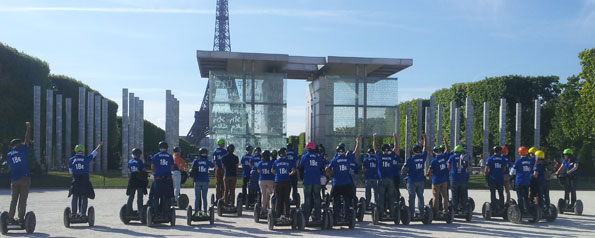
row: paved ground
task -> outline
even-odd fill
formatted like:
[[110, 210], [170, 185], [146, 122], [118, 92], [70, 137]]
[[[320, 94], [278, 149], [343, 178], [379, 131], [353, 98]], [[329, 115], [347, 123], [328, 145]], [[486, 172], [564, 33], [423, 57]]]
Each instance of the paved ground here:
[[[517, 237], [579, 237], [588, 236], [595, 237], [595, 204], [595, 191], [579, 191], [579, 196], [585, 204], [584, 214], [580, 216], [570, 215], [562, 215], [553, 223], [542, 222], [535, 224], [513, 224], [509, 222], [483, 220], [480, 213], [482, 204], [489, 199], [489, 191], [479, 190], [470, 190], [470, 196], [474, 198], [477, 204], [473, 219], [470, 223], [459, 219], [452, 224], [436, 221], [431, 225], [423, 225], [419, 222], [413, 222], [407, 226], [388, 223], [378, 226], [373, 226], [369, 215], [352, 230], [346, 228], [327, 231], [321, 231], [307, 228], [306, 231], [298, 232], [283, 228], [273, 231], [269, 231], [265, 223], [258, 224], [254, 223], [251, 211], [245, 212], [242, 217], [217, 217], [214, 225], [209, 225], [205, 222], [192, 226], [186, 226], [185, 211], [178, 210], [177, 226], [158, 225], [152, 229], [138, 224], [124, 225], [119, 219], [118, 214], [120, 207], [126, 202], [125, 189], [96, 189], [97, 198], [88, 202], [96, 208], [96, 226], [91, 228], [84, 225], [75, 225], [71, 228], [64, 228], [62, 220], [63, 209], [70, 204], [66, 190], [46, 190], [34, 189], [30, 192], [28, 209], [35, 211], [37, 218], [37, 227], [34, 236], [41, 237], [131, 237], [135, 236], [150, 237], [163, 237], [207, 235], [211, 237], [297, 237], [301, 236], [310, 237], [422, 237], [492, 237], [496, 236]], [[4, 188], [0, 193], [0, 199], [1, 209], [7, 209], [10, 201], [10, 191]], [[553, 202], [563, 195], [561, 191], [552, 191], [551, 195]], [[188, 194], [193, 205], [194, 199], [193, 190], [184, 188], [183, 193]], [[8, 236], [24, 235], [19, 231], [13, 231]], [[431, 195], [431, 191], [425, 190], [426, 202]], [[359, 195], [363, 197], [363, 190], [358, 190]]]

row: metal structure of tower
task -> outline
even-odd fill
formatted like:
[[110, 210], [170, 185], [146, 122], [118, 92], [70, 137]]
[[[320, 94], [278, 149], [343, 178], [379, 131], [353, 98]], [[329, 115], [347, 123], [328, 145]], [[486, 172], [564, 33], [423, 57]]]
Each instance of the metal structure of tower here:
[[[217, 0], [215, 29], [213, 51], [231, 51], [230, 38], [229, 19], [228, 0]], [[207, 85], [201, 106], [199, 111], [195, 111], [195, 121], [187, 135], [186, 139], [192, 144], [199, 145], [202, 139], [206, 138], [209, 134], [209, 86]]]

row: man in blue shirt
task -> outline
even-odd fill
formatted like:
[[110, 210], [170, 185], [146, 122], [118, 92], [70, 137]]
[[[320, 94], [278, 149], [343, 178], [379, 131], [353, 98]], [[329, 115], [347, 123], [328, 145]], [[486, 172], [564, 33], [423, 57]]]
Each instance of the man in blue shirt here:
[[290, 202], [289, 198], [291, 187], [290, 180], [290, 176], [296, 172], [295, 163], [287, 159], [287, 148], [281, 148], [278, 152], [279, 158], [274, 162], [271, 170], [275, 177], [274, 193], [276, 198], [275, 211], [277, 216], [281, 215], [287, 217], [290, 213]]
[[127, 206], [127, 211], [128, 215], [133, 214], [133, 202], [136, 193], [137, 196], [137, 212], [141, 212], [143, 205], [143, 198], [144, 194], [147, 194], [147, 186], [148, 184], [147, 173], [144, 167], [144, 163], [142, 159], [142, 151], [137, 148], [133, 148], [131, 152], [133, 157], [128, 161], [128, 165], [129, 179], [126, 193], [128, 197]]
[[420, 217], [423, 217], [424, 207], [424, 199], [423, 194], [424, 190], [425, 170], [425, 163], [427, 156], [427, 150], [430, 150], [427, 147], [427, 141], [425, 133], [421, 135], [423, 140], [422, 145], [416, 145], [412, 147], [413, 154], [410, 158], [406, 160], [405, 164], [402, 169], [403, 174], [407, 169], [408, 175], [407, 184], [407, 188], [409, 195], [409, 204], [410, 214], [415, 214], [415, 201], [416, 195], [418, 198], [418, 208]]
[[[292, 143], [287, 143], [286, 147], [287, 149], [287, 159], [294, 162], [296, 164], [296, 168], [299, 165], [300, 159], [297, 152], [296, 152]], [[298, 182], [298, 173], [293, 174], [295, 175], [290, 176], [292, 189], [291, 198], [292, 198], [292, 202], [297, 202], [299, 196], [298, 187], [297, 188]]]
[[[96, 157], [102, 146], [102, 142], [100, 141], [97, 147], [90, 155], [86, 156], [84, 154], [85, 147], [81, 145], [76, 145], [74, 149], [76, 154], [69, 159], [69, 170], [73, 177], [72, 185], [68, 194], [73, 196], [71, 203], [73, 216], [85, 217], [89, 198], [94, 199], [95, 195], [93, 187], [89, 179], [90, 170], [89, 170], [91, 161]], [[80, 205], [80, 210], [78, 210], [78, 205]]]
[[[507, 162], [501, 155], [503, 149], [499, 146], [495, 146], [493, 150], [494, 151], [493, 155], [489, 157], [486, 161], [486, 165], [484, 169], [484, 176], [488, 178], [488, 185], [490, 190], [491, 198], [491, 204], [497, 208], [502, 209], [504, 208], [504, 200], [503, 189], [504, 177], [503, 175], [508, 168], [507, 166]], [[496, 191], [498, 194], [498, 199], [496, 199]]]
[[563, 172], [567, 175], [567, 184], [565, 187], [565, 201], [567, 201], [571, 198], [570, 208], [574, 208], [576, 200], [576, 193], [578, 178], [579, 160], [575, 157], [572, 149], [568, 148], [563, 151], [564, 159], [559, 169], [557, 170], [556, 175], [557, 175]]
[[13, 139], [10, 144], [11, 150], [7, 155], [7, 163], [9, 167], [11, 176], [11, 200], [9, 214], [10, 223], [15, 223], [14, 216], [15, 215], [18, 201], [18, 214], [19, 222], [23, 223], [26, 210], [26, 206], [31, 182], [27, 156], [28, 149], [30, 145], [30, 129], [31, 127], [30, 122], [26, 122], [26, 129], [24, 143], [19, 139]]
[[271, 161], [271, 155], [270, 151], [266, 150], [262, 154], [262, 160], [256, 164], [256, 168], [258, 172], [259, 176], [259, 185], [261, 193], [262, 211], [264, 213], [266, 213], [270, 207], [270, 202], [274, 187], [274, 183], [275, 175], [272, 173], [273, 161]]
[[307, 152], [302, 157], [298, 166], [303, 183], [304, 205], [304, 214], [307, 221], [310, 216], [312, 206], [314, 206], [314, 215], [312, 218], [313, 221], [319, 221], [320, 219], [321, 201], [320, 196], [321, 182], [320, 178], [325, 165], [320, 161], [320, 157], [315, 152], [316, 145], [312, 142], [308, 142], [305, 148]]
[[[326, 172], [328, 175], [333, 177], [332, 184], [331, 195], [333, 198], [333, 210], [336, 221], [340, 211], [340, 206], [338, 205], [340, 201], [340, 196], [343, 196], [345, 204], [347, 208], [351, 207], [353, 193], [352, 191], [353, 187], [352, 185], [353, 181], [352, 181], [350, 173], [351, 167], [351, 163], [350, 159], [346, 155], [346, 149], [342, 146], [338, 146], [336, 150], [336, 156], [330, 163], [326, 168]], [[355, 152], [359, 154], [359, 147], [360, 137], [359, 134], [356, 138], [356, 145]]]
[[152, 159], [151, 169], [153, 170], [153, 175], [154, 179], [151, 186], [149, 196], [152, 202], [152, 206], [156, 213], [161, 213], [165, 215], [165, 213], [169, 212], [170, 206], [170, 201], [174, 196], [174, 192], [172, 176], [172, 172], [174, 169], [174, 161], [171, 154], [167, 153], [168, 145], [165, 141], [161, 141], [158, 146], [160, 152], [154, 155]]
[[[192, 169], [194, 172], [190, 173], [194, 175], [193, 179], [194, 183], [195, 199], [195, 207], [193, 216], [205, 215], [208, 216], [207, 209], [207, 196], [209, 184], [209, 179], [208, 174], [209, 168], [213, 168], [214, 164], [208, 160], [208, 150], [205, 148], [201, 148], [199, 151], [199, 158], [195, 158], [192, 164]], [[201, 200], [203, 207], [201, 210]]]
[[222, 198], [223, 198], [224, 190], [224, 183], [223, 179], [224, 175], [224, 171], [221, 162], [222, 158], [227, 154], [227, 151], [223, 148], [225, 148], [225, 140], [220, 138], [217, 142], [218, 148], [216, 148], [212, 155], [212, 161], [215, 165], [216, 187], [216, 199], [218, 200]]
[[502, 150], [501, 155], [505, 162], [507, 166], [508, 170], [504, 171], [503, 178], [503, 183], [504, 191], [507, 203], [511, 199], [510, 194], [510, 185], [511, 179], [509, 174], [509, 170], [511, 169], [513, 165], [511, 161], [508, 157], [508, 153], [509, 153], [507, 146], [503, 145], [501, 145]]
[[530, 179], [533, 172], [533, 168], [534, 164], [532, 164], [531, 160], [528, 156], [528, 149], [522, 145], [518, 150], [518, 152], [521, 157], [517, 160], [515, 162], [510, 172], [511, 177], [512, 176], [516, 175], [515, 182], [515, 188], [517, 192], [517, 197], [519, 206], [521, 207], [521, 211], [524, 213], [528, 212], [529, 206], [529, 194]]
[[450, 155], [448, 145], [447, 138], [443, 138], [444, 144], [437, 147], [433, 148], [433, 152], [434, 158], [430, 163], [430, 168], [428, 171], [427, 176], [431, 176], [432, 180], [433, 208], [435, 214], [438, 214], [439, 208], [439, 197], [442, 197], [442, 204], [443, 212], [445, 215], [448, 211], [449, 206], [448, 205], [449, 201], [448, 196], [448, 173], [447, 162]]
[[458, 145], [453, 150], [454, 154], [449, 157], [448, 164], [448, 168], [450, 172], [451, 187], [453, 200], [453, 205], [456, 212], [462, 211], [466, 213], [467, 206], [468, 192], [468, 174], [471, 168], [470, 162], [465, 155], [464, 151], [464, 147], [462, 145]]
[[377, 204], [378, 200], [378, 179], [377, 160], [374, 149], [369, 149], [365, 158], [362, 164], [362, 170], [364, 174], [365, 186], [365, 194], [366, 204], [369, 208], [371, 201], [371, 194], [372, 196], [371, 190], [374, 189], [374, 200]]
[[237, 179], [237, 172], [239, 161], [238, 156], [234, 155], [235, 147], [233, 144], [227, 145], [227, 154], [222, 159], [222, 165], [224, 169], [224, 201], [228, 206], [232, 206], [235, 202], [235, 190]]
[[545, 153], [538, 149], [535, 153], [536, 161], [533, 172], [533, 176], [536, 180], [537, 190], [537, 199], [536, 203], [543, 209], [547, 208], [550, 204], [549, 191], [549, 182], [545, 175], [546, 169]]
[[[380, 151], [378, 150], [377, 143], [377, 133], [373, 133], [373, 148], [376, 153], [377, 166], [378, 184], [376, 196], [381, 218], [383, 217], [387, 205], [389, 208], [391, 218], [395, 215], [393, 206], [395, 197], [395, 186], [394, 182], [395, 172], [395, 160], [400, 161], [398, 154], [398, 145], [394, 147], [392, 153], [389, 144], [383, 144]], [[397, 134], [393, 133], [393, 139], [396, 143], [397, 140]]]
[[252, 146], [248, 145], [247, 147], [246, 145], [246, 154], [241, 157], [240, 163], [242, 167], [242, 179], [243, 177], [242, 190], [243, 200], [246, 201], [247, 195], [247, 190], [250, 179], [250, 170], [251, 172], [250, 161], [253, 157], [252, 154], [253, 150], [254, 150]]
[[256, 147], [253, 155], [249, 162], [251, 170], [250, 173], [250, 180], [248, 188], [248, 198], [247, 200], [248, 204], [252, 204], [256, 203], [256, 200], [259, 199], [258, 194], [260, 190], [259, 183], [259, 173], [257, 169], [257, 165], [261, 160], [262, 157], [261, 154], [262, 151], [260, 147]]

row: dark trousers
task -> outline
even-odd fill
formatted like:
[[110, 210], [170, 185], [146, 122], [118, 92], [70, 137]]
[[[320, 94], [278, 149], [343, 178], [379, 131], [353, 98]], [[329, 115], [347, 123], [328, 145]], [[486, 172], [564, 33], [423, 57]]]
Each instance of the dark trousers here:
[[250, 180], [250, 176], [246, 177], [243, 177], [242, 189], [242, 193], [244, 197], [243, 198], [244, 202], [246, 202], [247, 194], [247, 190]]
[[18, 202], [18, 219], [24, 219], [26, 210], [26, 206], [30, 187], [31, 181], [30, 177], [24, 176], [11, 183], [11, 199], [9, 211], [9, 218], [13, 220], [17, 207]]
[[291, 188], [292, 188], [291, 197], [293, 201], [297, 201], [297, 197], [299, 197], [298, 188], [298, 178], [297, 173], [294, 173], [294, 174], [290, 176]]
[[575, 201], [576, 203], [577, 198], [576, 194], [577, 186], [578, 179], [574, 178], [575, 179], [568, 179], [567, 187], [566, 185], [565, 187], [565, 193], [564, 197], [566, 201], [568, 201], [570, 196], [571, 198], [570, 207], [574, 207]]
[[331, 195], [333, 198], [333, 211], [335, 218], [337, 218], [340, 213], [341, 206], [340, 201], [341, 201], [340, 197], [342, 196], [343, 198], [344, 204], [342, 204], [346, 210], [351, 207], [352, 197], [352, 190], [353, 186], [352, 184], [349, 184], [345, 185], [333, 186], [331, 191]]
[[152, 205], [156, 212], [153, 214], [162, 214], [163, 216], [167, 216], [170, 209], [171, 203], [171, 197], [170, 197], [166, 195], [159, 196], [161, 197], [156, 198], [152, 201]]
[[523, 185], [516, 185], [515, 188], [516, 188], [518, 204], [520, 205], [521, 209], [523, 212], [527, 212], [529, 207], [529, 186]]
[[550, 205], [549, 188], [549, 181], [545, 180], [544, 181], [538, 182], [537, 185], [537, 192], [538, 202], [541, 207], [546, 207]]
[[468, 190], [467, 186], [467, 182], [459, 182], [453, 181], [451, 191], [452, 189], [453, 203], [455, 210], [462, 209], [465, 211], [467, 208]]
[[71, 203], [72, 209], [72, 214], [76, 214], [79, 213], [83, 215], [87, 214], [86, 213], [88, 202], [88, 197], [84, 195], [81, 195], [73, 194]]
[[[496, 206], [496, 204], [498, 208], [503, 209], [504, 207], [504, 197], [503, 186], [503, 182], [499, 182], [493, 181], [488, 180], [488, 184], [490, 189], [491, 201], [492, 206]], [[496, 192], [498, 193], [498, 197], [499, 199], [496, 198]]]
[[398, 200], [399, 200], [401, 196], [400, 189], [401, 177], [398, 173], [396, 176], [395, 174], [393, 181], [395, 190], [394, 195], [395, 193], [395, 199]]
[[[136, 191], [137, 197], [137, 210], [140, 214], [141, 209], [143, 205], [143, 190], [142, 188], [138, 188], [134, 191]], [[135, 195], [135, 193], [133, 190], [128, 197], [127, 206], [127, 210], [128, 214], [131, 214], [133, 211], [133, 203]]]
[[275, 212], [277, 216], [282, 215], [280, 214], [289, 215], [290, 213], [290, 198], [289, 200], [291, 189], [291, 185], [290, 181], [284, 181], [282, 182], [275, 182], [274, 188], [275, 200], [276, 198], [275, 205]]

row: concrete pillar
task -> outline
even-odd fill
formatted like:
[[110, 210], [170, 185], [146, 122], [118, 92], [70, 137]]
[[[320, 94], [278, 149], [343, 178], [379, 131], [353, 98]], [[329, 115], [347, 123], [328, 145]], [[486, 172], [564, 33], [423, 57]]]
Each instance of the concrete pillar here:
[[101, 162], [101, 171], [107, 171], [108, 169], [108, 149], [109, 145], [108, 136], [108, 100], [106, 99], [102, 99], [101, 111], [101, 128], [102, 130], [101, 135], [101, 139], [103, 143], [101, 154], [102, 157]]
[[175, 119], [174, 122], [174, 133], [173, 137], [174, 143], [175, 146], [179, 146], [179, 106], [179, 101], [176, 97], [175, 101], [174, 114]]
[[[86, 147], [85, 154], [89, 154], [94, 148], [94, 127], [95, 109], [94, 111], [95, 103], [95, 96], [94, 92], [88, 92], [87, 95], [87, 134], [86, 143], [87, 143]], [[91, 173], [92, 172], [94, 171], [94, 162], [92, 162], [89, 169]]]
[[465, 141], [467, 146], [466, 151], [470, 155], [472, 162], [474, 158], [473, 155], [473, 140], [474, 118], [474, 109], [473, 107], [471, 98], [467, 97], [466, 100], [466, 112], [465, 137]]
[[516, 118], [515, 137], [515, 151], [514, 149], [517, 160], [520, 156], [518, 153], [518, 149], [521, 145], [521, 112], [522, 104], [520, 103], [516, 103]]
[[397, 105], [395, 108], [395, 133], [397, 133], [397, 141], [393, 142], [396, 144], [394, 145], [400, 145], [400, 136], [401, 138], [400, 129], [400, 107]]
[[483, 153], [482, 157], [487, 159], [489, 156], [489, 104], [486, 100], [486, 102], [484, 102], [483, 119]]
[[[434, 125], [432, 124], [431, 126], [431, 115], [430, 117], [431, 110], [429, 107], [425, 107], [424, 109], [425, 113], [425, 126], [424, 130], [426, 133], [426, 138], [428, 139], [428, 143], [430, 139], [430, 128]], [[429, 150], [428, 152], [425, 165], [426, 170], [426, 172], [429, 167], [429, 163], [431, 160], [433, 156], [431, 152]], [[433, 148], [429, 144], [430, 148]]]
[[50, 170], [52, 166], [53, 150], [53, 122], [54, 114], [53, 105], [54, 101], [53, 90], [49, 89], [46, 92], [46, 136], [45, 157], [46, 171]]
[[436, 145], [444, 144], [442, 140], [444, 136], [442, 131], [443, 123], [443, 106], [442, 104], [438, 104], [437, 107], [437, 122], [436, 131], [437, 129], [436, 138]]
[[451, 148], [455, 149], [453, 148], [458, 144], [457, 139], [455, 136], [455, 131], [457, 131], [456, 126], [456, 111], [457, 105], [456, 107], [456, 103], [454, 100], [450, 102], [450, 136]]
[[166, 123], [165, 127], [166, 141], [169, 145], [168, 149], [168, 153], [173, 153], [173, 148], [172, 144], [173, 144], [172, 136], [173, 112], [172, 107], [173, 101], [172, 99], [173, 95], [171, 94], [171, 90], [166, 90]]
[[130, 150], [137, 147], [136, 146], [136, 116], [135, 97], [134, 93], [129, 93], [129, 104], [128, 102], [129, 108], [129, 117], [128, 124], [129, 122], [128, 129], [128, 135], [129, 150], [127, 154], [130, 158]]
[[[101, 112], [102, 97], [97, 95], [94, 100], [95, 104], [95, 132], [94, 145], [97, 145], [101, 139], [102, 125], [101, 121], [102, 111]], [[103, 159], [102, 150], [101, 150], [95, 160], [93, 161], [94, 165], [94, 172], [103, 172], [101, 171], [102, 159]]]
[[410, 141], [411, 121], [411, 106], [412, 105], [408, 104], [406, 106], [406, 128], [405, 147], [405, 157], [406, 159], [410, 157], [410, 150], [411, 148]]
[[505, 142], [506, 136], [506, 99], [502, 98], [501, 98], [500, 102], [499, 119], [499, 145], [501, 146], [506, 144], [506, 140]]
[[541, 101], [540, 99], [536, 99], [535, 102], [535, 108], [534, 131], [534, 146], [538, 149], [540, 149], [540, 119]]
[[421, 140], [422, 128], [423, 119], [422, 121], [423, 114], [423, 107], [422, 102], [423, 101], [419, 100], [417, 102], [417, 137], [416, 144]]
[[39, 86], [34, 86], [34, 106], [33, 123], [33, 127], [34, 155], [37, 161], [40, 162], [41, 160], [41, 124], [41, 87]]
[[121, 164], [122, 177], [128, 177], [127, 168], [127, 164], [129, 155], [128, 134], [128, 122], [129, 118], [128, 115], [128, 98], [129, 94], [127, 88], [122, 88], [122, 95], [122, 130], [121, 134], [122, 138], [121, 141], [122, 141]]
[[[428, 147], [433, 148], [435, 144], [435, 125], [436, 127], [435, 120], [435, 97], [431, 95], [430, 100], [430, 105], [427, 112], [426, 116], [429, 117], [428, 122], [429, 122], [426, 130]], [[429, 163], [433, 157], [431, 152], [428, 153], [429, 157], [426, 161], [426, 169], [429, 168]]]
[[454, 120], [455, 124], [454, 129], [454, 143], [455, 141], [453, 148], [454, 150], [454, 146], [458, 145], [459, 144], [460, 134], [460, 110], [457, 106], [457, 108], [455, 108], [455, 115]]
[[141, 126], [139, 127], [140, 129], [140, 135], [138, 139], [139, 139], [139, 146], [142, 151], [144, 151], [144, 100], [140, 100], [140, 122]]
[[140, 148], [140, 129], [141, 125], [140, 114], [140, 102], [139, 97], [135, 97], [135, 146], [136, 148]]
[[54, 159], [52, 168], [55, 170], [60, 168], [61, 169], [64, 164], [64, 158], [62, 153], [63, 149], [63, 132], [62, 128], [63, 120], [62, 121], [63, 117], [62, 118], [63, 112], [62, 95], [60, 94], [56, 94], [56, 131], [55, 129], [56, 136], [56, 140], [55, 147], [56, 145], [55, 159]]
[[[86, 138], [85, 136], [86, 124], [86, 96], [86, 89], [83, 87], [79, 87], [78, 108], [78, 144], [84, 146], [85, 146], [85, 142]], [[73, 150], [73, 147], [68, 149]]]
[[72, 99], [70, 98], [66, 98], [65, 101], [65, 139], [64, 154], [65, 152], [64, 161], [65, 169], [67, 169], [67, 163], [68, 159], [72, 156], [73, 147], [72, 149]]

